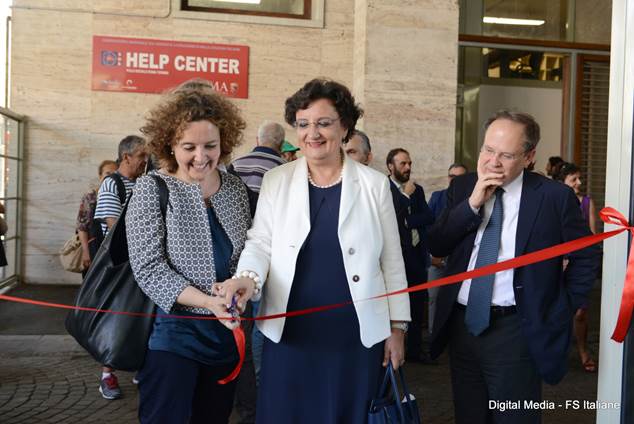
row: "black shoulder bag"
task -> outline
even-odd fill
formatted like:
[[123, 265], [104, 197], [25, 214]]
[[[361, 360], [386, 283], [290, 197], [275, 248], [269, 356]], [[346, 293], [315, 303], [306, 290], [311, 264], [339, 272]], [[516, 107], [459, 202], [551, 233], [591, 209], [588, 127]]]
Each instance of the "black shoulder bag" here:
[[[140, 369], [144, 361], [149, 336], [152, 330], [154, 318], [150, 316], [155, 310], [155, 304], [141, 290], [135, 280], [129, 261], [125, 222], [129, 201], [124, 206], [120, 217], [108, 233], [100, 247], [94, 260], [84, 279], [75, 301], [75, 306], [133, 313], [139, 316], [78, 310], [71, 310], [65, 320], [66, 331], [99, 363], [119, 370], [132, 371]], [[164, 220], [170, 195], [168, 189], [163, 179], [155, 175], [151, 175], [158, 184], [160, 208]]]

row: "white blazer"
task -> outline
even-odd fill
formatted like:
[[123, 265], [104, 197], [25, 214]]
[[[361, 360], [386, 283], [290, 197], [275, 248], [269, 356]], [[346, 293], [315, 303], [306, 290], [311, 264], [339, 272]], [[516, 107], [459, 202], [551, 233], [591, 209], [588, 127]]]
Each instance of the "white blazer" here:
[[[338, 230], [344, 265], [352, 299], [359, 300], [406, 288], [407, 283], [397, 224], [388, 178], [384, 175], [346, 157], [344, 161]], [[238, 272], [247, 270], [256, 272], [264, 282], [259, 316], [285, 313], [295, 273], [298, 254], [310, 231], [308, 177], [307, 163], [304, 157], [290, 163], [276, 167], [264, 175], [253, 225], [247, 234], [247, 240], [238, 264]], [[368, 348], [391, 335], [390, 320], [410, 321], [409, 298], [407, 294], [354, 303], [359, 322], [361, 343]], [[257, 321], [258, 329], [276, 344], [281, 339], [286, 318]]]

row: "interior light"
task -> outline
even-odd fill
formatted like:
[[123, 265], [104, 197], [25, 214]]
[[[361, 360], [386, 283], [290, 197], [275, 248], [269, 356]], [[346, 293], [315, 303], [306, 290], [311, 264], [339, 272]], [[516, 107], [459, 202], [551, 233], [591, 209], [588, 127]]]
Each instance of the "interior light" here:
[[215, 0], [218, 2], [231, 3], [250, 4], [260, 4], [261, 2], [261, 0]]
[[512, 25], [535, 26], [542, 26], [545, 22], [544, 20], [524, 19], [506, 18], [485, 16], [483, 19], [483, 23], [496, 24]]

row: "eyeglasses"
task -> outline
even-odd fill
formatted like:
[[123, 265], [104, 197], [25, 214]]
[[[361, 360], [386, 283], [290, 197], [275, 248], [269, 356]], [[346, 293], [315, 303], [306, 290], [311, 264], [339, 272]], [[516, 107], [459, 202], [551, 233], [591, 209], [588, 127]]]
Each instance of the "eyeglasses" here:
[[489, 147], [483, 145], [481, 149], [481, 153], [486, 156], [491, 157], [499, 157], [501, 161], [510, 162], [514, 161], [524, 154], [528, 153], [524, 151], [517, 153], [497, 152]]
[[324, 118], [320, 119], [315, 122], [311, 122], [307, 120], [298, 120], [294, 123], [294, 127], [299, 131], [307, 131], [310, 125], [314, 125], [316, 128], [321, 130], [330, 128], [335, 122], [341, 119], [340, 117], [336, 118]]

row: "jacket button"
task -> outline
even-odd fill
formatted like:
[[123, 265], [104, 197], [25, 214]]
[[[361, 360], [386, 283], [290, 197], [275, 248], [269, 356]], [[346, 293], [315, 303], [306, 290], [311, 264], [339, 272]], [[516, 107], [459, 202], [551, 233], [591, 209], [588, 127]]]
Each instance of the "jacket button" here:
[[354, 275], [352, 278], [353, 282], [358, 282], [360, 279], [361, 278], [357, 275]]
[[355, 249], [353, 248], [349, 248], [348, 252], [350, 255], [354, 255], [355, 253]]

